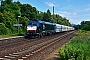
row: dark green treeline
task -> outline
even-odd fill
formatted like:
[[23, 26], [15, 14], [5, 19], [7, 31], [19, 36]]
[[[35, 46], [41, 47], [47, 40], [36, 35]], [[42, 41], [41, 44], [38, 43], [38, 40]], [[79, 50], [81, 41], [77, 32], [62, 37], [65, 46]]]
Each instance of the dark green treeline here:
[[[61, 16], [57, 14], [52, 15], [49, 9], [48, 8], [47, 12], [38, 11], [36, 8], [37, 7], [33, 7], [29, 4], [21, 4], [19, 1], [15, 2], [11, 1], [13, 0], [4, 0], [6, 1], [1, 1], [0, 12], [0, 35], [15, 34], [25, 34], [26, 30], [26, 26], [29, 19], [30, 20], [36, 18], [42, 20], [50, 22], [52, 22], [65, 25], [70, 26], [72, 25], [70, 23], [69, 20], [64, 17]], [[18, 23], [23, 25], [20, 27], [14, 26], [14, 24], [19, 24]], [[54, 15], [54, 19], [53, 17]]]

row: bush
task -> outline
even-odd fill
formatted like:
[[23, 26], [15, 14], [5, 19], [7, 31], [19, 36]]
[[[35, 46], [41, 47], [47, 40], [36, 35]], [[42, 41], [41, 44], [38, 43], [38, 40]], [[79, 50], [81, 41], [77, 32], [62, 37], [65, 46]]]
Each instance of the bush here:
[[90, 31], [90, 25], [86, 24], [82, 29], [83, 30]]
[[88, 31], [80, 30], [75, 36], [75, 38], [74, 38], [66, 45], [60, 48], [59, 47], [59, 51], [60, 59], [63, 60], [90, 60], [90, 31]]
[[2, 23], [0, 23], [0, 35], [5, 35], [10, 33], [10, 30], [4, 26], [6, 25]]
[[79, 30], [78, 33], [87, 33], [87, 31], [85, 30]]
[[70, 60], [68, 59], [75, 60], [81, 60], [79, 59], [83, 60], [86, 60], [86, 54], [88, 53], [88, 49], [86, 48], [90, 47], [86, 44], [72, 44], [70, 45], [71, 44], [67, 45], [66, 46], [59, 49], [59, 53], [60, 57], [61, 60]]

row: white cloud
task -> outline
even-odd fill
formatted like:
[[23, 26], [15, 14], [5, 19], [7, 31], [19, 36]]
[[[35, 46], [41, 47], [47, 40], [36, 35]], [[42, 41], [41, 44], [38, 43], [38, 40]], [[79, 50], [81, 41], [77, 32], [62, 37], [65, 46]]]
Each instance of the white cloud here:
[[90, 16], [90, 14], [85, 14], [85, 16]]
[[[77, 15], [77, 13], [76, 12], [58, 11], [58, 13], [55, 13], [55, 14], [59, 14], [60, 16], [62, 16], [62, 17], [66, 17], [67, 19], [69, 19], [70, 22], [72, 24], [73, 23], [73, 24], [80, 24], [82, 21], [90, 21], [90, 19], [89, 18], [87, 19], [88, 16], [90, 16], [89, 12], [88, 14], [84, 14], [83, 15], [81, 14], [81, 15]], [[86, 19], [85, 16], [87, 16]], [[79, 17], [82, 17], [82, 18], [79, 18]], [[84, 17], [84, 18], [83, 17]]]
[[73, 17], [77, 15], [77, 13], [75, 12], [68, 12], [64, 11], [60, 11], [56, 14], [62, 15], [61, 16], [69, 18], [67, 17]]
[[77, 20], [70, 19], [70, 23], [79, 24], [83, 21], [90, 21], [90, 19], [89, 19]]
[[89, 17], [90, 15], [90, 13], [84, 13], [86, 14], [77, 15], [80, 17]]
[[85, 11], [90, 11], [90, 8], [86, 8]]
[[72, 19], [73, 17], [77, 17], [77, 13], [75, 12], [68, 12], [64, 11], [60, 11], [57, 13], [54, 14], [59, 14], [60, 16], [65, 17], [70, 20], [70, 23], [78, 24], [82, 21], [78, 20], [80, 21]]
[[55, 4], [54, 3], [46, 2], [47, 5], [51, 7], [55, 6]]
[[87, 20], [82, 20], [85, 21], [90, 21], [90, 19], [85, 19]]
[[80, 24], [83, 20], [78, 20], [70, 19], [70, 23], [72, 24], [72, 23], [76, 24]]

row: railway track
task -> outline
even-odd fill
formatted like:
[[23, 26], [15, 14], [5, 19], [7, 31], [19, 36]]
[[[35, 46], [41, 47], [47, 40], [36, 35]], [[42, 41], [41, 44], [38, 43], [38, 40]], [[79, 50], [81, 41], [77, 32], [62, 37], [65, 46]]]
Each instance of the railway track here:
[[[37, 38], [37, 39], [30, 39], [30, 40], [29, 39], [25, 39], [23, 38], [23, 39], [21, 38], [21, 39], [19, 38], [19, 39], [22, 40], [18, 42], [18, 40], [15, 39], [16, 41], [12, 43], [6, 45], [7, 44], [0, 46], [0, 57], [4, 56], [5, 55], [11, 54], [15, 52], [17, 52], [24, 49], [28, 49], [30, 47], [34, 45], [38, 44], [52, 38], [52, 36], [49, 37], [48, 36], [41, 39], [41, 38]], [[57, 36], [57, 35], [54, 35]], [[10, 40], [12, 40], [10, 39]], [[47, 37], [48, 37], [48, 38]], [[6, 42], [6, 41], [5, 42]], [[11, 42], [11, 41], [10, 42]], [[10, 52], [9, 52], [10, 51]]]
[[[67, 32], [60, 34], [53, 35], [49, 36], [46, 36], [42, 38], [30, 39], [32, 40], [24, 39], [25, 38], [21, 39], [24, 41], [20, 41], [16, 43], [12, 43], [7, 45], [7, 46], [2, 44], [0, 47], [0, 58], [1, 56], [0, 60], [43, 60], [45, 57], [46, 56], [61, 45], [63, 44], [61, 43], [64, 43], [68, 41], [72, 36], [73, 32], [74, 33], [76, 32], [74, 31], [70, 32], [67, 33]], [[1, 48], [2, 46], [2, 50]]]

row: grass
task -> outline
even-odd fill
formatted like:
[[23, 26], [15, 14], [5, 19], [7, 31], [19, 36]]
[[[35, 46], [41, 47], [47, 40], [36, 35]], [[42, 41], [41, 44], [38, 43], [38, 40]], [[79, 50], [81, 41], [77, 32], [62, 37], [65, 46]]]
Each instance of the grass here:
[[12, 37], [12, 35], [0, 35], [0, 38], [3, 38]]
[[0, 38], [5, 38], [10, 37], [19, 36], [23, 36], [23, 34], [13, 34], [9, 35], [0, 35]]
[[90, 51], [90, 31], [80, 31], [82, 30], [78, 31], [78, 32], [79, 33], [75, 34], [75, 38], [72, 39], [69, 43], [64, 45], [63, 47], [59, 48], [59, 52], [60, 58], [62, 60], [90, 60], [90, 53], [89, 55]]
[[5, 38], [9, 37], [20, 36], [24, 36], [26, 34], [24, 33], [20, 34], [22, 33], [19, 34], [15, 33], [17, 34], [13, 34], [5, 35], [0, 35], [0, 38]]

